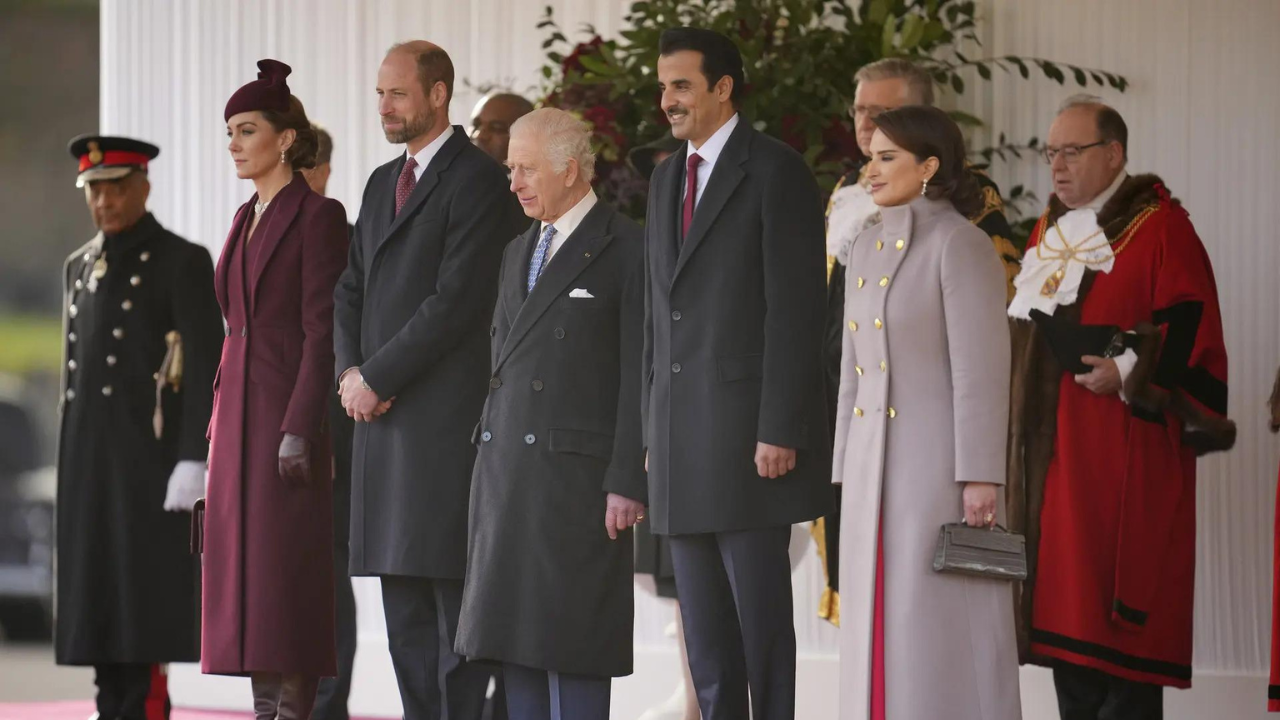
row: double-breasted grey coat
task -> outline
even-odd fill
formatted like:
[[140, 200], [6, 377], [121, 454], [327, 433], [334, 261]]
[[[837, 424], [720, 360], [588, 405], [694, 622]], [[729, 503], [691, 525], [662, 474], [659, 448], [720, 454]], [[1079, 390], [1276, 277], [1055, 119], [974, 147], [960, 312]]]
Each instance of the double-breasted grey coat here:
[[632, 672], [633, 582], [632, 531], [610, 541], [604, 525], [607, 492], [644, 502], [647, 494], [639, 410], [643, 303], [642, 229], [601, 201], [597, 203], [552, 258], [526, 300], [528, 267], [540, 230], [539, 222], [510, 244], [505, 252], [492, 332], [493, 371], [484, 413], [474, 435], [479, 449], [473, 477], [467, 573], [456, 647], [462, 655], [554, 671], [595, 676], [622, 676]]
[[874, 600], [878, 533], [883, 530], [885, 717], [961, 720], [1015, 720], [1021, 716], [1011, 587], [1005, 582], [934, 573], [932, 562], [940, 526], [963, 518], [962, 490], [966, 482], [1004, 483], [1010, 355], [1002, 268], [988, 237], [945, 201], [919, 198], [907, 205], [882, 209], [883, 222], [861, 233], [854, 242], [847, 268], [843, 350], [832, 479], [843, 485], [840, 549], [841, 607], [841, 720], [863, 720], [869, 716]]

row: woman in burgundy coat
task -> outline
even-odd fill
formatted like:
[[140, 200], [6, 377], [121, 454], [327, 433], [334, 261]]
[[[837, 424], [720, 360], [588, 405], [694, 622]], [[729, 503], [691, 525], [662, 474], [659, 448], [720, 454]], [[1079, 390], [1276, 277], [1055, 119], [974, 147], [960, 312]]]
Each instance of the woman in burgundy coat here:
[[314, 165], [318, 142], [301, 104], [284, 83], [290, 67], [272, 60], [262, 60], [258, 79], [238, 89], [225, 109], [230, 150], [238, 177], [254, 181], [257, 192], [237, 213], [216, 270], [215, 287], [228, 328], [217, 379], [211, 428], [210, 473], [205, 523], [202, 668], [207, 673], [251, 676], [258, 720], [308, 718], [319, 678], [336, 674], [333, 596], [331, 467], [325, 418], [334, 362], [332, 335], [334, 285], [345, 266], [347, 227], [343, 205], [312, 192], [298, 170]]

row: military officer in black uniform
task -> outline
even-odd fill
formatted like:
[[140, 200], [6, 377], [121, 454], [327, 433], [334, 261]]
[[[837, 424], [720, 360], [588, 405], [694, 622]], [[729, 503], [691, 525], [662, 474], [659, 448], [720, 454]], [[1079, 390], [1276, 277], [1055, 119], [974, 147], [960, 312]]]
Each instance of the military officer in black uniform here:
[[165, 663], [199, 660], [198, 566], [190, 551], [190, 509], [203, 494], [214, 376], [221, 351], [223, 327], [213, 288], [213, 268], [208, 251], [162, 228], [145, 207], [150, 188], [146, 166], [160, 151], [151, 144], [120, 137], [80, 136], [68, 149], [79, 164], [77, 186], [83, 188], [98, 234], [69, 257], [64, 266], [65, 337], [58, 464], [57, 535], [56, 662], [62, 665], [92, 665], [96, 675], [99, 720], [161, 720], [169, 715]]

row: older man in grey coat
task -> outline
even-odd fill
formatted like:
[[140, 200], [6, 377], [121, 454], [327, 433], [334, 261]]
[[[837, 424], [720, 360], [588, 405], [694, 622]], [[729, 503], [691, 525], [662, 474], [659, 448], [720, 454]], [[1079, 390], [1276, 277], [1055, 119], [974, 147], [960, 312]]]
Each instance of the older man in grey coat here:
[[471, 659], [502, 662], [510, 717], [517, 720], [593, 720], [609, 717], [610, 677], [631, 674], [633, 607], [631, 526], [643, 519], [646, 494], [639, 407], [643, 309], [642, 230], [596, 197], [590, 186], [594, 168], [588, 127], [565, 111], [547, 108], [535, 111], [514, 123], [508, 158], [512, 187], [526, 213], [537, 221], [505, 249], [492, 328], [492, 370], [486, 407], [472, 439], [480, 447], [472, 480], [467, 571], [456, 650]]

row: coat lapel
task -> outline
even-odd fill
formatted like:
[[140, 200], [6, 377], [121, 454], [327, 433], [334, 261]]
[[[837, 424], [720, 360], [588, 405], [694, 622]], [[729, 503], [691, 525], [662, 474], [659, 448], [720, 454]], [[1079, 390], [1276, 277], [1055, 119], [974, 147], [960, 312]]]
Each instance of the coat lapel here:
[[253, 205], [257, 198], [256, 192], [237, 212], [219, 258], [215, 274], [215, 292], [221, 307], [225, 309], [228, 305], [228, 292], [227, 288], [228, 274], [230, 270], [230, 259], [236, 246], [242, 237], [245, 223], [250, 219]]
[[685, 142], [680, 152], [673, 156], [663, 168], [656, 190], [659, 194], [658, 213], [656, 225], [658, 241], [653, 250], [657, 252], [661, 262], [661, 267], [666, 270], [668, 282], [674, 274], [679, 255], [680, 237], [680, 225], [682, 196], [681, 179], [689, 144]]
[[509, 325], [513, 325], [525, 301], [528, 266], [533, 247], [537, 240], [541, 225], [539, 221], [534, 221], [530, 228], [513, 241], [508, 252], [507, 263], [514, 265], [511, 275], [519, 280], [504, 283], [501, 289], [502, 303]]
[[441, 147], [429, 163], [400, 212], [396, 215], [394, 206], [395, 188], [404, 165], [403, 159], [397, 166], [391, 189], [391, 211], [394, 215], [387, 230], [378, 240], [374, 250], [375, 254], [407, 221], [425, 201], [440, 181], [441, 173], [446, 170], [461, 150], [470, 142], [466, 134], [460, 126], [454, 126], [454, 133]]
[[701, 200], [696, 207], [688, 234], [683, 241], [673, 278], [673, 282], [702, 241], [745, 175], [741, 167], [748, 157], [748, 144], [752, 130], [745, 118], [740, 117], [739, 121], [716, 162]]
[[513, 323], [494, 369], [495, 374], [513, 351], [552, 304], [564, 291], [600, 254], [613, 238], [608, 229], [614, 210], [602, 202], [598, 202], [584, 218], [581, 224], [552, 257], [532, 291], [525, 300]]
[[293, 223], [307, 194], [311, 192], [301, 173], [295, 173], [291, 182], [282, 189], [272, 201], [274, 210], [266, 220], [266, 226], [263, 230], [261, 241], [262, 245], [251, 268], [250, 295], [250, 315], [255, 307], [259, 283], [266, 268], [284, 236]]

